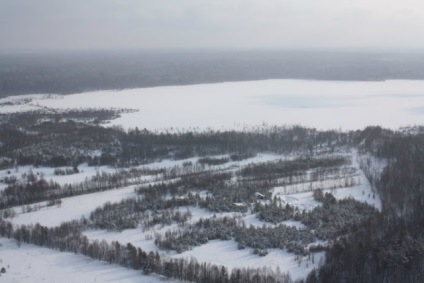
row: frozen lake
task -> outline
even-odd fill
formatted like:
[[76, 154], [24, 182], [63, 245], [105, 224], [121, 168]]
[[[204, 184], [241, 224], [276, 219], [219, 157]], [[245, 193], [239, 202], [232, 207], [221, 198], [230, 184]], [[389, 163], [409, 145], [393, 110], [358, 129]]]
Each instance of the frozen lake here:
[[[356, 81], [276, 80], [264, 80], [262, 81], [234, 82], [224, 83], [132, 89], [117, 91], [105, 91], [89, 92], [64, 96], [57, 99], [40, 96], [29, 105], [18, 105], [22, 109], [30, 109], [42, 106], [57, 108], [113, 107], [137, 109], [138, 112], [125, 114], [120, 118], [112, 121], [111, 125], [121, 125], [125, 128], [167, 129], [172, 128], [203, 128], [225, 129], [260, 125], [264, 123], [273, 125], [296, 124], [324, 129], [361, 129], [369, 125], [378, 125], [390, 128], [420, 124], [424, 123], [424, 80]], [[6, 105], [2, 112], [11, 111]]]

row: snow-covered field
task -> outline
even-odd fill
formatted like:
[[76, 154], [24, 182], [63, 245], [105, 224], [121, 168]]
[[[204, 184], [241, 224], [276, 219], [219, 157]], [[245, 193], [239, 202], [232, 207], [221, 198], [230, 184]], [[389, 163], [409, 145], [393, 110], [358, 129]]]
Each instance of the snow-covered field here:
[[[126, 198], [135, 197], [134, 186], [123, 188], [89, 194], [81, 195], [67, 198], [63, 198], [60, 206], [43, 207], [39, 210], [27, 213], [22, 213], [22, 209], [19, 207], [15, 208], [17, 214], [13, 219], [13, 224], [32, 224], [39, 223], [44, 226], [50, 227], [54, 227], [59, 225], [63, 222], [75, 220], [79, 220], [82, 216], [87, 217], [97, 207], [102, 205], [107, 202], [117, 202]], [[43, 201], [41, 205], [46, 204]]]
[[269, 253], [264, 257], [259, 257], [251, 253], [249, 249], [237, 250], [237, 244], [234, 240], [222, 241], [215, 240], [210, 242], [206, 245], [202, 245], [184, 253], [175, 255], [175, 257], [194, 257], [202, 262], [209, 262], [222, 264], [230, 269], [246, 267], [259, 268], [266, 266], [271, 268], [275, 271], [278, 267], [283, 272], [289, 272], [293, 280], [304, 278], [305, 274], [308, 274], [313, 268], [317, 268], [319, 263], [323, 263], [324, 257], [324, 252], [315, 253], [313, 261], [304, 259], [297, 261], [295, 255], [278, 249], [268, 249]]
[[[294, 279], [301, 278], [311, 270], [318, 265], [323, 253], [316, 253], [313, 260], [305, 258], [300, 260], [294, 255], [282, 250], [274, 249], [269, 249], [269, 255], [262, 257], [252, 254], [250, 249], [238, 250], [235, 240], [225, 241], [210, 241], [209, 243], [180, 254], [173, 251], [167, 252], [159, 250], [154, 243], [155, 233], [163, 234], [170, 229], [178, 229], [177, 224], [169, 226], [162, 227], [158, 225], [152, 229], [145, 231], [140, 227], [119, 232], [100, 230], [88, 230], [83, 233], [91, 240], [106, 240], [107, 242], [118, 241], [124, 244], [129, 243], [146, 251], [158, 251], [162, 257], [194, 257], [201, 262], [210, 262], [214, 264], [227, 266], [229, 269], [237, 267], [260, 267], [267, 266], [275, 270], [277, 266], [282, 272], [289, 272]], [[45, 202], [40, 203], [41, 208], [36, 211], [23, 213], [22, 207], [15, 207], [16, 216], [10, 220], [14, 225], [37, 223], [50, 227], [56, 226], [63, 222], [86, 217], [97, 207], [109, 201], [113, 203], [126, 198], [135, 197], [134, 186], [66, 198], [63, 198], [60, 206], [45, 207]], [[323, 183], [330, 186], [327, 189], [324, 185], [324, 192], [332, 192], [337, 199], [352, 197], [358, 200], [366, 202], [380, 209], [381, 205], [380, 200], [374, 193], [370, 184], [361, 170], [357, 161], [358, 153], [353, 150], [345, 155], [350, 155], [355, 176], [360, 183], [351, 187], [331, 188], [331, 182]], [[284, 187], [275, 187], [271, 193], [280, 199], [282, 203], [296, 206], [302, 209], [311, 210], [319, 204], [314, 198], [311, 191], [303, 191], [303, 187], [310, 187], [308, 180], [294, 193], [287, 193]], [[53, 262], [72, 255], [57, 256], [58, 252], [27, 245], [20, 249], [13, 248], [11, 241], [2, 241], [6, 243], [7, 250], [14, 259], [23, 256], [28, 252], [28, 266], [32, 256], [39, 255], [46, 258], [46, 262]], [[54, 176], [50, 169], [43, 168], [21, 167], [18, 172], [0, 172], [5, 175], [13, 175], [19, 178], [24, 174], [30, 172], [42, 174], [47, 179], [53, 178], [57, 182], [61, 183], [73, 176], [80, 181], [82, 177], [92, 176], [98, 171], [84, 167], [81, 173], [68, 176]], [[210, 169], [231, 170], [236, 170], [251, 163], [274, 161], [281, 159], [290, 159], [294, 156], [284, 156], [268, 154], [260, 154], [255, 157], [244, 160], [211, 167]], [[243, 219], [248, 226], [274, 226], [272, 224], [261, 221], [249, 211], [245, 214], [237, 213], [216, 213], [217, 217], [237, 215]], [[194, 223], [201, 218], [208, 218], [212, 215], [208, 210], [197, 207], [182, 207], [177, 210], [183, 212], [189, 209], [192, 215], [190, 222]], [[171, 168], [175, 166], [181, 166], [185, 161], [197, 162], [196, 157], [187, 160], [177, 161], [166, 160], [144, 165], [145, 168]], [[121, 271], [120, 267], [110, 266], [102, 274], [100, 269], [94, 268], [87, 273], [94, 272], [91, 276], [103, 281], [115, 280], [116, 279], [102, 276], [109, 276], [107, 270], [117, 268]], [[28, 275], [28, 270], [20, 268], [10, 282], [15, 282]], [[302, 223], [294, 221], [285, 221], [283, 224], [300, 228], [304, 227]], [[85, 262], [89, 260], [82, 257], [74, 256], [72, 260], [76, 262], [80, 259]], [[133, 280], [133, 275], [127, 275], [130, 277], [123, 277], [124, 282]], [[100, 168], [108, 172], [113, 172], [112, 168]], [[152, 278], [153, 282], [158, 278]], [[62, 272], [60, 267], [58, 272]]]
[[15, 241], [0, 237], [0, 268], [5, 267], [6, 273], [0, 275], [0, 282], [4, 283], [31, 282], [61, 282], [65, 283], [82, 282], [86, 283], [97, 282], [149, 282], [154, 283], [167, 282], [167, 279], [151, 276], [145, 276], [141, 272], [110, 264], [93, 260], [87, 257], [76, 255], [72, 253], [62, 252], [32, 245], [24, 244], [18, 247]]
[[297, 124], [316, 127], [320, 129], [336, 128], [349, 129], [360, 129], [369, 125], [378, 125], [390, 128], [397, 128], [401, 126], [420, 124], [424, 121], [424, 81], [417, 80], [359, 81], [348, 81], [280, 80], [257, 81], [146, 88], [117, 91], [101, 91], [62, 96], [52, 95], [35, 95], [30, 103], [20, 97], [2, 99], [0, 102], [18, 99], [21, 104], [14, 106], [5, 106], [0, 109], [2, 113], [48, 107], [60, 109], [67, 108], [112, 108], [127, 108], [139, 110], [138, 112], [123, 114], [121, 118], [112, 121], [109, 125], [121, 125], [126, 128], [168, 129], [173, 128], [240, 128], [264, 123], [280, 125], [285, 124]]

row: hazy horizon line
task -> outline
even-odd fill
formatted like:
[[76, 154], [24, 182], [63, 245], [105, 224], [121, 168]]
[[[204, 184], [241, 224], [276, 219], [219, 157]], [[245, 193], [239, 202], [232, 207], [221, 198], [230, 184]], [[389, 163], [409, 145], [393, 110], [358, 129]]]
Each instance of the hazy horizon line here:
[[111, 48], [107, 47], [103, 48], [102, 47], [84, 48], [0, 48], [0, 53], [69, 53], [76, 52], [74, 53], [83, 52], [228, 52], [232, 51], [253, 52], [257, 51], [266, 52], [342, 52], [356, 52], [360, 53], [364, 52], [377, 53], [389, 52], [400, 53], [410, 52], [417, 53], [424, 53], [424, 48], [418, 47], [258, 47], [249, 47], [241, 46], [239, 47], [150, 47], [128, 48]]

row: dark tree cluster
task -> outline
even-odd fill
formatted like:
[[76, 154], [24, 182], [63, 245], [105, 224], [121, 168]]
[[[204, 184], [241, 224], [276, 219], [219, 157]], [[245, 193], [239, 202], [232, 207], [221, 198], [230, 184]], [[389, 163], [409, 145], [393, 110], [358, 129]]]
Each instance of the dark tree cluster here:
[[[5, 158], [0, 165], [4, 167], [12, 165], [18, 166], [25, 165], [60, 167], [68, 166], [74, 167], [85, 162], [91, 166], [108, 165], [122, 167], [136, 166], [163, 159], [182, 159], [196, 157], [201, 157], [198, 162], [202, 165], [224, 164], [224, 161], [246, 159], [262, 152], [281, 153], [312, 153], [314, 149], [327, 150], [329, 146], [333, 148], [350, 144], [350, 136], [346, 133], [331, 131], [319, 132], [315, 129], [292, 126], [268, 126], [264, 128], [249, 128], [244, 131], [194, 131], [180, 130], [169, 132], [154, 132], [137, 128], [126, 131], [119, 127], [102, 127], [101, 124], [126, 112], [133, 111], [126, 109], [101, 109], [67, 110], [56, 112], [52, 109], [43, 109], [38, 111], [0, 115], [0, 155]], [[225, 157], [213, 158], [209, 156], [219, 155]]]
[[180, 253], [204, 244], [211, 240], [229, 240], [234, 238], [238, 243], [239, 250], [248, 247], [253, 249], [254, 253], [261, 255], [266, 255], [265, 251], [270, 248], [288, 249], [291, 252], [302, 255], [306, 255], [308, 251], [307, 245], [315, 241], [315, 237], [311, 231], [306, 229], [298, 229], [294, 227], [284, 225], [280, 225], [273, 227], [257, 227], [251, 226], [247, 228], [242, 220], [236, 217], [225, 217], [221, 218], [213, 218], [201, 219], [195, 223], [187, 226], [183, 230], [167, 231], [163, 237], [159, 233], [155, 240], [155, 244], [162, 249], [175, 250]]
[[369, 127], [357, 135], [358, 142], [362, 151], [378, 158], [383, 158], [388, 162], [380, 177], [373, 181], [382, 201], [382, 213], [362, 223], [355, 232], [340, 238], [329, 249], [326, 255], [326, 261], [323, 267], [309, 275], [306, 282], [384, 282], [392, 283], [401, 282], [424, 282], [424, 243], [423, 192], [424, 136], [422, 131], [416, 127], [404, 132], [395, 132], [376, 127]]
[[67, 168], [63, 169], [57, 168], [54, 170], [54, 174], [57, 175], [71, 175], [79, 173], [79, 170], [77, 166], [76, 166], [72, 168]]
[[336, 200], [331, 194], [326, 193], [324, 197], [322, 205], [318, 206], [309, 212], [299, 214], [300, 221], [307, 227], [312, 230], [317, 238], [323, 240], [332, 240], [339, 236], [353, 233], [358, 230], [361, 225], [373, 218], [378, 217], [378, 212], [374, 207], [369, 205], [366, 203], [359, 202], [351, 198]]
[[109, 202], [100, 207], [97, 208], [90, 214], [89, 219], [88, 227], [95, 228], [119, 231], [136, 228], [139, 224], [143, 224], [144, 230], [157, 224], [168, 225], [175, 222], [178, 223], [185, 223], [190, 217], [173, 210], [180, 207], [187, 207], [196, 205], [199, 200], [199, 198], [191, 194], [186, 198], [174, 198], [166, 200], [162, 198], [158, 199], [151, 199], [147, 200], [143, 198], [129, 198], [113, 204]]
[[[239, 182], [232, 182], [224, 184], [221, 186], [216, 186], [209, 189], [209, 194], [204, 198], [199, 201], [199, 207], [207, 209], [212, 212], [227, 212], [231, 211], [242, 212], [246, 212], [251, 203], [254, 203], [257, 199], [256, 193], [262, 194], [267, 197], [270, 197], [270, 190], [276, 183], [272, 181], [243, 181]], [[239, 206], [238, 204], [244, 204], [243, 206]]]
[[47, 181], [43, 178], [35, 179], [35, 180], [24, 183], [18, 182], [10, 185], [0, 192], [0, 208], [5, 208], [20, 205], [33, 203], [46, 200], [52, 198], [55, 192], [61, 192], [61, 187], [59, 184], [52, 181]]
[[228, 172], [218, 172], [204, 171], [192, 173], [190, 170], [187, 175], [185, 170], [186, 166], [182, 166], [183, 171], [175, 167], [169, 173], [165, 172], [167, 179], [179, 177], [178, 179], [174, 180], [141, 186], [136, 189], [137, 193], [146, 197], [155, 198], [153, 197], [160, 198], [165, 197], [168, 193], [172, 196], [182, 196], [187, 194], [190, 192], [197, 192], [206, 190], [210, 190], [215, 187], [221, 187], [228, 183], [232, 178], [232, 174]]
[[219, 165], [224, 164], [230, 161], [230, 159], [225, 157], [219, 158], [203, 157], [198, 159], [198, 163], [207, 165], [211, 166], [215, 165]]
[[32, 172], [26, 176], [25, 180], [20, 181], [8, 179], [8, 186], [2, 191], [0, 191], [0, 209], [18, 205], [29, 204], [47, 200], [52, 200], [101, 191], [109, 190], [134, 184], [141, 184], [147, 182], [140, 177], [155, 175], [165, 171], [161, 170], [156, 170], [132, 168], [128, 170], [120, 170], [113, 173], [97, 172], [91, 179], [87, 179], [81, 183], [67, 184], [61, 185], [55, 182], [45, 180], [43, 176], [39, 176]]
[[188, 226], [182, 230], [173, 231], [169, 230], [165, 233], [164, 237], [160, 234], [156, 236], [155, 243], [160, 249], [174, 250], [180, 253], [192, 249], [193, 247], [205, 244], [210, 240], [220, 239], [221, 240], [230, 240], [233, 236], [236, 227], [240, 225], [240, 219], [233, 217], [225, 217], [221, 218], [213, 218], [201, 219], [194, 224]]
[[287, 251], [299, 255], [306, 255], [310, 252], [306, 245], [313, 243], [316, 239], [313, 233], [308, 229], [299, 229], [295, 227], [280, 224], [274, 227], [266, 227], [268, 226], [256, 227], [250, 226], [249, 228], [243, 227], [239, 230], [235, 236], [235, 239], [238, 243], [239, 250], [245, 247], [250, 247], [256, 250], [260, 250], [262, 251], [271, 248], [287, 249]]
[[255, 164], [250, 165], [240, 170], [239, 175], [244, 178], [265, 179], [273, 179], [285, 177], [289, 177], [293, 178], [305, 175], [307, 170], [316, 168], [320, 168], [322, 171], [324, 168], [339, 167], [348, 164], [349, 160], [345, 157], [339, 156], [321, 156], [323, 157], [309, 158], [300, 158], [292, 160], [280, 160], [276, 162], [271, 162]]
[[295, 220], [300, 221], [300, 213], [301, 213], [297, 207], [290, 206], [289, 204], [284, 205], [275, 198], [273, 202], [269, 203], [262, 204], [258, 203], [254, 206], [253, 212], [257, 215], [258, 219], [275, 224], [281, 223], [283, 221], [291, 220]]
[[2, 114], [0, 118], [0, 152], [1, 156], [10, 158], [15, 166], [28, 165], [56, 167], [67, 166], [77, 166], [82, 163], [86, 163], [98, 165], [113, 163], [92, 153], [101, 149], [102, 154], [115, 156], [118, 150], [117, 145], [121, 131], [116, 129], [100, 127], [99, 123], [113, 118], [126, 110], [87, 109], [82, 111], [69, 110], [58, 113], [45, 110], [22, 113]]
[[259, 219], [265, 221], [277, 224], [287, 220], [293, 220], [302, 222], [308, 230], [309, 228], [318, 239], [325, 240], [332, 240], [341, 235], [344, 235], [355, 232], [361, 224], [366, 222], [375, 217], [378, 213], [375, 208], [365, 203], [359, 202], [350, 198], [340, 200], [336, 200], [332, 194], [328, 193], [322, 194], [322, 191], [318, 189], [315, 193], [315, 199], [323, 203], [310, 211], [300, 211], [299, 209], [287, 204], [284, 206], [275, 199], [272, 203], [259, 204], [255, 205], [254, 211]]

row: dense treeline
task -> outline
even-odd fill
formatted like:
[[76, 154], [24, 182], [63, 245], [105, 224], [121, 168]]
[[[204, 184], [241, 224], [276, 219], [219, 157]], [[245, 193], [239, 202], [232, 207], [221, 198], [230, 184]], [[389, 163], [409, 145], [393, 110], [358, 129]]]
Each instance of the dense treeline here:
[[89, 221], [89, 227], [103, 229], [121, 231], [125, 229], [132, 229], [138, 227], [139, 224], [143, 224], [143, 228], [148, 228], [158, 224], [169, 225], [174, 222], [181, 223], [185, 223], [189, 217], [173, 211], [174, 209], [196, 205], [200, 197], [190, 194], [185, 198], [173, 198], [168, 200], [162, 199], [154, 199], [156, 200], [140, 198], [135, 199], [133, 198], [123, 200], [117, 203], [107, 203], [96, 209], [90, 214]]
[[253, 227], [255, 226], [246, 227], [245, 222], [236, 217], [225, 217], [221, 218], [213, 218], [201, 219], [195, 223], [187, 226], [182, 230], [167, 231], [163, 237], [159, 233], [155, 240], [155, 244], [162, 249], [166, 249], [175, 250], [180, 253], [192, 249], [193, 247], [205, 244], [211, 240], [229, 240], [234, 238], [238, 243], [238, 248], [241, 249], [248, 247], [252, 248], [254, 253], [263, 256], [267, 254], [266, 250], [272, 248], [288, 249], [288, 251], [296, 254], [305, 255], [309, 252], [306, 246], [315, 240], [313, 233], [309, 230], [283, 225], [279, 225], [274, 227]]
[[89, 179], [87, 178], [83, 182], [61, 185], [55, 182], [46, 180], [42, 175], [40, 176], [31, 171], [27, 174], [23, 174], [22, 179], [18, 181], [16, 177], [5, 177], [4, 181], [9, 185], [4, 190], [0, 191], [0, 209], [20, 205], [30, 204], [42, 201], [51, 200], [96, 192], [109, 190], [135, 184], [142, 184], [148, 182], [142, 177], [148, 177], [155, 176], [159, 174], [166, 176], [166, 171], [161, 169], [157, 170], [131, 168], [128, 170], [119, 170], [113, 173], [98, 172]]
[[340, 200], [336, 200], [334, 196], [326, 192], [322, 200], [322, 205], [318, 206], [309, 212], [300, 214], [301, 222], [307, 227], [313, 230], [316, 237], [322, 240], [334, 240], [339, 236], [354, 233], [364, 223], [378, 216], [378, 213], [375, 208], [365, 203], [362, 203], [350, 198]]
[[364, 152], [386, 160], [387, 164], [379, 177], [373, 181], [382, 201], [382, 213], [364, 222], [356, 232], [341, 238], [334, 243], [327, 253], [325, 265], [321, 269], [311, 273], [306, 281], [313, 282], [423, 282], [424, 278], [424, 220], [422, 212], [424, 208], [423, 196], [424, 136], [420, 128], [416, 128], [406, 132], [393, 132], [377, 127], [370, 127], [358, 135], [358, 139], [362, 136], [360, 149]]
[[388, 226], [384, 220], [378, 218], [363, 224], [362, 229], [348, 237], [342, 238], [334, 243], [326, 255], [326, 261], [324, 265], [319, 271], [311, 274], [306, 282], [386, 282], [390, 283], [405, 282], [423, 282], [424, 278], [424, 262], [423, 258], [424, 248], [422, 232], [424, 227], [422, 223], [413, 227], [399, 223]]
[[[250, 128], [243, 131], [231, 131], [217, 132], [212, 130], [199, 132], [188, 131], [154, 132], [143, 129], [134, 129], [126, 131], [118, 127], [105, 128], [99, 124], [130, 110], [126, 109], [112, 110], [96, 109], [63, 111], [59, 113], [53, 113], [49, 109], [35, 112], [4, 114], [0, 114], [0, 155], [8, 159], [3, 161], [3, 168], [26, 165], [57, 167], [67, 166], [73, 167], [86, 162], [91, 166], [109, 165], [122, 167], [135, 166], [163, 159], [181, 159], [200, 156], [199, 165], [216, 165], [223, 164], [229, 159], [234, 161], [251, 157], [261, 152], [286, 153], [301, 152], [313, 154], [314, 149], [333, 149], [338, 146], [350, 144], [350, 138], [348, 134], [334, 131], [321, 131], [297, 126], [267, 127]], [[225, 155], [229, 157], [209, 158], [214, 155]]]
[[365, 203], [362, 203], [350, 198], [340, 200], [336, 200], [332, 194], [328, 193], [323, 194], [319, 189], [314, 192], [316, 200], [320, 201], [322, 204], [309, 211], [301, 211], [296, 207], [291, 206], [287, 204], [284, 206], [275, 199], [270, 203], [261, 204], [257, 203], [255, 206], [254, 211], [259, 219], [265, 221], [275, 224], [281, 223], [282, 221], [293, 220], [301, 222], [307, 228], [314, 231], [314, 235], [321, 240], [331, 240], [341, 235], [344, 235], [355, 232], [361, 224], [377, 216], [377, 213], [375, 208]]
[[272, 179], [286, 177], [290, 177], [292, 178], [297, 176], [304, 175], [307, 170], [314, 168], [318, 168], [321, 170], [325, 170], [326, 168], [333, 167], [337, 168], [341, 166], [349, 163], [348, 158], [341, 156], [333, 156], [321, 156], [313, 158], [310, 157], [306, 158], [299, 158], [292, 160], [280, 160], [276, 162], [271, 162], [255, 164], [249, 165], [240, 170], [239, 174], [243, 177], [248, 178], [254, 176], [256, 177], [259, 176], [266, 179]]
[[261, 152], [285, 153], [300, 152], [313, 153], [313, 148], [326, 148], [328, 144], [336, 146], [345, 145], [349, 143], [349, 136], [344, 133], [338, 133], [334, 131], [320, 132], [314, 129], [310, 129], [297, 126], [287, 127], [275, 127], [256, 128], [246, 129], [246, 131], [227, 131], [221, 132], [209, 131], [201, 132], [163, 133], [156, 133], [145, 130], [136, 129], [128, 131], [128, 134], [124, 136], [122, 143], [123, 158], [130, 164], [136, 164], [145, 158], [156, 158], [147, 156], [153, 149], [156, 154], [160, 152], [168, 158], [181, 159], [197, 156], [206, 156], [227, 154], [235, 158], [239, 156], [251, 156]]
[[34, 51], [26, 52], [1, 52], [0, 57], [0, 97], [8, 95], [42, 93], [60, 93], [64, 94], [103, 89], [117, 89], [154, 86], [194, 84], [283, 78], [296, 79], [355, 80], [416, 79], [424, 79], [422, 52], [372, 52], [341, 50], [254, 50], [246, 49], [232, 50], [214, 49], [180, 50], [164, 49], [162, 50], [112, 50], [60, 51], [40, 52]]
[[424, 204], [424, 135], [404, 137], [396, 137], [386, 142], [382, 145], [383, 149], [381, 154], [384, 154], [388, 160], [388, 164], [383, 171], [377, 188], [389, 217], [405, 219], [413, 221], [421, 221], [421, 215]]
[[[56, 167], [65, 166], [77, 166], [82, 163], [87, 163], [95, 165], [110, 164], [110, 156], [117, 152], [117, 144], [120, 134], [120, 130], [101, 127], [99, 123], [103, 122], [119, 115], [123, 110], [92, 109], [81, 111], [71, 110], [58, 113], [47, 110], [15, 114], [0, 114], [0, 122], [0, 155], [11, 159], [14, 166], [28, 165]], [[96, 154], [100, 149], [100, 154]]]

